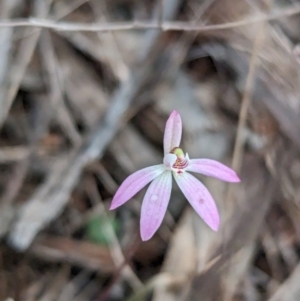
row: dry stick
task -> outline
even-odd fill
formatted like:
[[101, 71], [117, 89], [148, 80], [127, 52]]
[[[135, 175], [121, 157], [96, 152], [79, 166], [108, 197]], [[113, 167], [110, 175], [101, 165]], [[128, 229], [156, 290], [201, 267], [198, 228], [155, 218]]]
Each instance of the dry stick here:
[[0, 164], [5, 164], [18, 161], [21, 161], [28, 157], [30, 153], [28, 149], [28, 147], [22, 146], [18, 146], [14, 147], [4, 147], [0, 148]]
[[[181, 35], [178, 42], [176, 44], [173, 51], [172, 61], [172, 65], [171, 70], [165, 70], [171, 74], [177, 74], [180, 67], [186, 56], [188, 50], [188, 46], [191, 45], [198, 35], [197, 31], [191, 34], [188, 34], [185, 32], [181, 34]], [[192, 20], [192, 24], [195, 24], [199, 22], [204, 23], [201, 19], [205, 13], [209, 8], [215, 1], [216, 0], [206, 0], [200, 5], [194, 13], [193, 19]]]
[[163, 21], [163, 14], [164, 4], [164, 0], [158, 0], [158, 16], [157, 18], [158, 24], [162, 25]]
[[295, 268], [292, 273], [286, 281], [282, 283], [278, 289], [272, 297], [267, 300], [270, 301], [282, 301], [280, 300], [290, 301], [299, 300], [300, 298], [300, 288], [299, 284], [300, 270], [300, 264], [298, 264]]
[[[11, 180], [2, 198], [0, 215], [1, 219], [0, 228], [0, 238], [8, 231], [10, 222], [13, 217], [14, 212], [12, 206], [13, 201], [19, 192], [22, 186], [27, 173], [30, 161], [30, 155], [33, 151], [33, 147], [32, 142], [28, 150], [28, 156], [24, 158], [24, 160], [19, 163], [15, 170], [14, 174], [16, 178], [12, 182]], [[13, 74], [15, 74], [12, 84], [8, 91], [8, 95], [2, 95], [8, 97], [0, 97], [0, 126], [5, 119], [16, 93], [18, 89], [23, 76], [23, 74], [30, 59], [34, 50], [38, 36], [38, 32], [36, 36], [32, 36], [32, 39], [25, 41], [24, 48], [21, 45], [20, 51], [20, 67], [17, 62], [14, 67], [15, 71]], [[36, 10], [38, 15], [46, 15], [49, 9], [49, 6], [42, 4], [36, 6]], [[22, 49], [25, 53], [21, 53]], [[17, 69], [19, 72], [16, 73]]]
[[[9, 39], [9, 35], [13, 33], [6, 32], [7, 36], [4, 35], [3, 40], [7, 39], [6, 51], [2, 51], [3, 56], [4, 54], [3, 60], [7, 59], [6, 63], [2, 64], [1, 68], [4, 68], [4, 72], [0, 81], [0, 89], [1, 87], [0, 96], [0, 128], [4, 122], [22, 79], [23, 74], [30, 59], [37, 41], [37, 36], [33, 36], [32, 38], [21, 45], [21, 50], [18, 58], [21, 66], [16, 63], [13, 70], [15, 71], [10, 88], [6, 91], [4, 83], [4, 75], [7, 65], [11, 41]], [[4, 193], [0, 209], [1, 209], [1, 213], [0, 236], [2, 237], [6, 233], [9, 228], [10, 222], [13, 216], [12, 202], [18, 193], [22, 185], [26, 175], [29, 164], [29, 159], [27, 158], [19, 164], [15, 170], [14, 174], [17, 178], [11, 181]], [[46, 4], [36, 5], [36, 12], [38, 16], [46, 17], [50, 4]], [[6, 1], [3, 5], [5, 5], [4, 10], [6, 10], [6, 5], [10, 2]], [[3, 261], [2, 254], [0, 254], [1, 259], [0, 268]], [[7, 10], [13, 9], [15, 6], [10, 6]], [[4, 14], [3, 10], [1, 14]], [[1, 34], [3, 35], [3, 29]]]
[[[1, 220], [0, 225], [0, 237], [4, 236], [9, 229], [10, 221], [13, 216], [14, 211], [12, 207], [13, 200], [16, 198], [21, 189], [29, 168], [30, 160], [28, 156], [14, 167], [13, 171], [9, 178], [10, 178], [7, 184], [3, 194], [1, 198], [1, 203], [0, 207], [1, 211], [0, 216]], [[29, 148], [29, 153], [31, 150]]]
[[[128, 265], [128, 263], [131, 259], [138, 248], [140, 239], [139, 240], [137, 235], [136, 238], [134, 242], [131, 246], [131, 247], [127, 253], [124, 261], [118, 268], [113, 275], [113, 277], [107, 288], [103, 291], [101, 293], [97, 300], [98, 301], [106, 301], [108, 298], [113, 287], [118, 281], [120, 275]], [[144, 287], [144, 285], [140, 285], [138, 289], [143, 289]]]
[[[0, 150], [0, 162], [12, 160], [16, 160], [21, 161], [18, 165], [15, 170], [16, 180], [10, 182], [3, 196], [1, 204], [0, 217], [1, 222], [0, 225], [0, 238], [8, 231], [11, 221], [14, 216], [14, 209], [12, 208], [12, 204], [20, 189], [26, 176], [27, 170], [31, 160], [31, 156], [36, 149], [35, 143], [39, 136], [39, 134], [36, 135], [38, 136], [32, 137], [31, 142], [29, 148], [9, 148]], [[43, 10], [48, 10], [48, 7], [39, 7], [39, 5], [36, 9], [38, 14], [44, 13]], [[33, 46], [28, 44], [28, 47], [32, 47], [31, 50], [33, 51], [37, 41], [35, 41]], [[72, 10], [77, 8], [73, 6], [71, 10], [70, 8], [65, 14], [69, 14]], [[38, 35], [40, 30], [34, 30], [34, 35]], [[76, 1], [78, 7], [78, 4], [82, 4], [84, 0]], [[30, 54], [29, 52], [25, 55], [29, 58]], [[21, 66], [26, 68], [26, 62]], [[16, 84], [14, 87], [16, 90], [19, 86]], [[31, 35], [29, 35], [36, 39], [38, 38]], [[23, 78], [19, 77], [18, 80]], [[1, 104], [1, 98], [0, 101]]]
[[164, 21], [160, 23], [159, 22], [147, 21], [121, 22], [115, 22], [103, 24], [98, 23], [62, 22], [57, 22], [53, 20], [33, 18], [25, 19], [4, 20], [0, 21], [0, 27], [35, 27], [52, 29], [58, 31], [89, 31], [93, 32], [108, 31], [121, 31], [135, 29], [160, 29], [163, 31], [196, 31], [200, 32], [218, 30], [230, 29], [265, 21], [270, 21], [290, 16], [296, 15], [300, 13], [300, 5], [294, 5], [294, 6], [283, 9], [268, 15], [262, 15], [251, 18], [238, 21], [230, 22], [224, 24], [208, 25], [192, 25], [188, 22], [180, 22], [176, 21], [172, 22], [168, 22]]
[[[24, 38], [20, 46], [20, 50], [14, 66], [12, 69], [12, 74], [14, 75], [12, 79], [12, 83], [8, 90], [6, 94], [0, 97], [0, 128], [1, 128], [6, 118], [15, 97], [18, 91], [20, 85], [25, 73], [27, 67], [30, 61], [34, 51], [40, 35], [41, 29], [37, 29], [33, 31], [27, 32], [23, 35], [23, 39]], [[40, 1], [36, 2], [36, 7], [37, 15], [43, 18], [47, 16], [49, 8], [53, 0], [47, 1]], [[70, 12], [78, 7], [78, 3], [77, 6], [73, 6], [71, 10], [60, 16], [61, 18], [70, 13]], [[79, 0], [80, 5], [88, 0]]]
[[[133, 68], [128, 80], [124, 81], [116, 91], [109, 102], [111, 104], [104, 117], [87, 140], [79, 149], [74, 149], [69, 156], [53, 167], [44, 184], [39, 187], [34, 194], [23, 206], [9, 236], [10, 243], [16, 248], [20, 250], [27, 249], [37, 233], [60, 213], [68, 202], [70, 194], [77, 183], [83, 169], [91, 161], [101, 158], [106, 148], [120, 127], [123, 119], [127, 111], [151, 72], [154, 60], [158, 54], [157, 51], [157, 45], [162, 32], [155, 30], [146, 31], [142, 45], [144, 46], [138, 58], [137, 65]], [[164, 20], [172, 18], [175, 14], [182, 0], [169, 0], [164, 10]]]
[[60, 291], [65, 288], [67, 282], [69, 277], [71, 267], [69, 265], [65, 264], [64, 264], [58, 272], [54, 275], [53, 279], [49, 282], [45, 291], [38, 299], [40, 301], [57, 300], [57, 296], [58, 296]]
[[[23, 40], [19, 50], [19, 54], [14, 65], [12, 69], [13, 78], [12, 79], [12, 83], [8, 89], [6, 97], [0, 98], [0, 108], [1, 106], [0, 115], [0, 127], [2, 126], [6, 118], [12, 104], [13, 100], [14, 100], [22, 80], [27, 67], [29, 63], [35, 49], [41, 30], [38, 30], [36, 33], [26, 40]], [[38, 2], [36, 6], [36, 12], [38, 16], [46, 17], [48, 13], [51, 3]]]
[[126, 259], [123, 254], [122, 249], [119, 242], [112, 225], [108, 222], [108, 215], [104, 206], [97, 188], [96, 183], [94, 179], [90, 179], [87, 189], [87, 193], [89, 194], [90, 198], [94, 200], [98, 205], [99, 210], [101, 215], [107, 222], [106, 232], [109, 237], [109, 246], [111, 253], [112, 258], [116, 266], [120, 269], [122, 268], [121, 272], [128, 280], [131, 284], [134, 289], [139, 289], [144, 286], [142, 283], [128, 264]]
[[[5, 91], [6, 81], [5, 83], [8, 68], [11, 57], [12, 40], [13, 32], [13, 28], [2, 28], [0, 31], [0, 103], [2, 102], [5, 97]], [[15, 11], [16, 7], [20, 5], [20, 3], [14, 1], [13, 5], [8, 4], [10, 0], [4, 0], [1, 7], [0, 16], [1, 19], [7, 17], [9, 18], [11, 14]]]
[[[59, 21], [61, 19], [65, 17], [87, 2], [90, 0], [74, 0], [71, 5], [66, 5], [62, 8], [59, 9], [59, 12], [54, 18], [55, 21]], [[31, 36], [37, 32], [38, 30], [36, 27], [35, 29], [31, 29], [33, 30], [29, 32], [24, 34], [25, 33], [19, 34], [21, 33], [16, 33], [13, 38], [13, 40], [14, 42], [25, 39]], [[1, 25], [0, 27], [1, 29]]]
[[79, 145], [82, 139], [76, 128], [75, 123], [71, 115], [64, 104], [62, 88], [59, 81], [57, 70], [57, 60], [55, 54], [51, 36], [49, 31], [45, 31], [41, 37], [40, 41], [40, 45], [41, 55], [43, 59], [43, 64], [48, 75], [49, 79], [49, 90], [50, 105], [52, 108], [52, 112], [51, 117], [56, 118], [59, 123], [69, 138], [73, 143], [73, 145]]
[[[12, 38], [11, 40], [12, 31], [3, 29], [1, 31], [1, 49], [0, 54], [1, 58], [0, 85], [0, 127], [5, 119], [15, 95], [20, 82], [18, 82], [19, 76], [18, 78], [19, 73], [17, 73], [13, 80], [15, 80], [8, 92], [13, 92], [13, 95], [11, 94], [7, 97], [7, 92], [5, 88], [5, 75], [8, 65]], [[22, 185], [26, 175], [29, 164], [29, 160], [27, 158], [18, 165], [13, 174], [17, 177], [17, 178], [10, 182], [5, 191], [2, 200], [0, 208], [1, 210], [0, 237], [1, 237], [6, 233], [9, 228], [10, 222], [13, 216], [12, 202], [18, 193]], [[9, 0], [3, 3], [3, 9], [0, 13], [2, 17], [6, 14], [10, 14], [17, 4], [9, 6]], [[37, 8], [37, 14], [43, 17], [47, 14], [48, 7], [42, 5]], [[25, 49], [20, 48], [24, 50], [25, 60], [25, 66], [28, 62], [26, 56], [28, 51], [30, 56], [31, 49], [30, 40], [26, 45]], [[2, 257], [2, 253], [0, 253], [0, 267], [2, 267], [3, 258]], [[12, 88], [16, 90], [11, 91]], [[21, 58], [22, 54], [20, 54]]]
[[[256, 65], [258, 57], [259, 51], [262, 45], [265, 30], [266, 22], [261, 23], [260, 29], [257, 35], [253, 45], [253, 49], [249, 65], [249, 69], [246, 80], [245, 89], [239, 114], [239, 118], [236, 137], [235, 142], [233, 154], [232, 164], [232, 168], [238, 172], [240, 171], [241, 167], [241, 163], [244, 151], [244, 141], [243, 137], [246, 123], [247, 113], [251, 100], [254, 78]], [[228, 202], [232, 197], [232, 187], [234, 186], [229, 186], [227, 191], [226, 200], [226, 204], [230, 204]], [[229, 207], [232, 208], [232, 206]]]
[[[101, 33], [97, 33], [98, 39], [104, 44], [111, 45], [111, 49], [114, 49], [114, 54], [110, 56], [107, 54], [107, 50], [103, 54], [110, 66], [116, 77], [121, 81], [128, 79], [130, 72], [129, 68], [126, 63], [122, 54], [122, 51], [118, 44], [118, 40], [114, 32], [111, 32], [106, 35], [102, 35]], [[106, 14], [108, 14], [108, 10], [105, 1], [102, 2], [97, 0], [93, 0], [95, 1], [90, 1], [90, 5], [93, 10], [95, 17], [96, 21], [102, 21], [107, 22]]]
[[[55, 299], [51, 299], [54, 301], [62, 301], [71, 300], [73, 301], [75, 296], [78, 298], [78, 294], [85, 288], [84, 284], [90, 283], [91, 279], [91, 273], [88, 271], [83, 270], [77, 275], [74, 278], [70, 279], [70, 278], [67, 280], [65, 285], [59, 294]], [[85, 300], [90, 300], [93, 298], [88, 298], [84, 299], [79, 299], [80, 301]], [[100, 286], [98, 281], [98, 290]]]
[[[15, 169], [14, 173], [12, 174], [17, 175], [16, 180], [7, 182], [8, 184], [1, 199], [0, 209], [2, 213], [6, 212], [2, 216], [0, 224], [0, 237], [5, 234], [9, 225], [10, 218], [12, 217], [13, 211], [11, 207], [11, 202], [16, 194], [18, 193], [19, 189], [23, 182], [25, 175], [23, 175], [26, 169], [20, 167], [20, 170]], [[6, 77], [10, 60], [11, 59], [10, 55], [11, 53], [12, 39], [13, 29], [8, 28], [4, 28], [0, 30], [0, 107], [4, 103], [6, 94], [5, 92], [6, 82]], [[0, 14], [0, 18], [12, 15], [20, 4], [16, 0], [13, 4], [8, 0], [4, 0], [2, 4]], [[3, 152], [0, 151], [0, 162], [3, 158]], [[23, 164], [20, 165], [23, 167]]]
[[[237, 132], [234, 148], [232, 163], [232, 168], [238, 172], [240, 171], [242, 163], [242, 159], [244, 152], [244, 141], [243, 137], [245, 129], [247, 114], [248, 109], [251, 101], [253, 85], [255, 77], [255, 71], [258, 58], [259, 51], [262, 45], [265, 31], [266, 22], [262, 22], [258, 33], [254, 42], [253, 49], [249, 65], [249, 69], [246, 80], [245, 89], [240, 110], [239, 117]], [[226, 199], [226, 203], [229, 204], [228, 200], [232, 198], [232, 186], [229, 186], [227, 192]], [[225, 300], [231, 299], [231, 294], [227, 292], [228, 296], [224, 296]], [[228, 269], [230, 269], [230, 265], [228, 263]], [[225, 227], [223, 231], [227, 231]], [[223, 247], [225, 248], [225, 244]]]
[[90, 1], [91, 0], [74, 0], [71, 2], [67, 4], [69, 5], [66, 5], [62, 2], [56, 5], [58, 5], [58, 12], [55, 16], [55, 20], [57, 21], [67, 16], [73, 12], [84, 4]]
[[243, 149], [244, 141], [243, 137], [245, 129], [247, 114], [251, 99], [254, 79], [256, 66], [258, 57], [258, 53], [262, 45], [264, 36], [266, 23], [263, 22], [258, 33], [254, 42], [249, 68], [249, 71], [246, 79], [245, 90], [243, 97], [239, 115], [239, 119], [236, 138], [234, 148], [232, 164], [233, 169], [239, 172], [241, 168], [241, 162], [243, 154]]

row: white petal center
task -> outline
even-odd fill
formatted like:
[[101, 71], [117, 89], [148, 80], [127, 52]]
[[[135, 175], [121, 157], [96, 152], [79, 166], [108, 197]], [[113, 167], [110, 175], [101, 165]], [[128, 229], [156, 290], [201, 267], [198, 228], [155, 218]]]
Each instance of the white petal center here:
[[168, 170], [172, 170], [172, 168], [175, 163], [177, 159], [177, 156], [174, 154], [166, 154], [164, 157], [163, 162], [165, 166], [166, 169]]

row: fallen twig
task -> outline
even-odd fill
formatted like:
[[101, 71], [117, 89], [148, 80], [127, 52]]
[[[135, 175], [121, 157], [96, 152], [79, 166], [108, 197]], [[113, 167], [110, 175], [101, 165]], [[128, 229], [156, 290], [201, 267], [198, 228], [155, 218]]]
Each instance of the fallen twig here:
[[191, 24], [188, 22], [180, 22], [176, 21], [170, 22], [165, 21], [161, 22], [153, 21], [116, 22], [112, 23], [88, 23], [58, 22], [54, 20], [34, 18], [23, 19], [5, 20], [0, 21], [0, 27], [31, 27], [52, 29], [58, 31], [84, 31], [95, 32], [120, 31], [136, 29], [136, 30], [155, 29], [159, 29], [163, 31], [206, 31], [230, 29], [237, 27], [244, 26], [261, 22], [270, 21], [290, 16], [296, 15], [300, 13], [300, 5], [295, 5], [275, 12], [268, 15], [259, 15], [251, 18], [222, 24], [207, 25], [199, 24], [201, 25]]

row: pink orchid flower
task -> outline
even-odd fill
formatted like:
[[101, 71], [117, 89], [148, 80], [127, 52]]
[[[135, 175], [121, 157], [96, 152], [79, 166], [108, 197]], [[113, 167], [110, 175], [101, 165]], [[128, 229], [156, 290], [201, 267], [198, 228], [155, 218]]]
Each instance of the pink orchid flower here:
[[241, 182], [235, 171], [217, 161], [208, 159], [189, 159], [188, 154], [184, 155], [184, 152], [179, 148], [182, 132], [182, 123], [180, 115], [177, 111], [173, 111], [167, 121], [164, 136], [164, 155], [163, 164], [153, 166], [142, 169], [134, 173], [125, 179], [117, 191], [112, 201], [110, 211], [122, 205], [132, 198], [135, 194], [152, 181], [144, 197], [141, 210], [140, 227], [142, 241], [150, 240], [161, 224], [167, 209], [170, 198], [172, 186], [172, 174], [181, 190], [194, 209], [199, 215], [214, 231], [218, 230], [220, 221], [217, 207], [213, 198], [207, 189], [199, 180], [188, 172], [193, 172], [198, 173], [213, 177], [228, 182]]

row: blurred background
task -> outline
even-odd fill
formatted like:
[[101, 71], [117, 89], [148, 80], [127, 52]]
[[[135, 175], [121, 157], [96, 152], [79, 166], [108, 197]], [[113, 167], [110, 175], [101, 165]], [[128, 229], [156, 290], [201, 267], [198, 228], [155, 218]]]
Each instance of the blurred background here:
[[[300, 301], [300, 296], [300, 75], [300, 2], [296, 0], [111, 0], [0, 0], [0, 300], [49, 301], [144, 301]], [[193, 158], [208, 158], [218, 160], [235, 169], [243, 180], [238, 184], [228, 184], [211, 178], [199, 176], [216, 200], [221, 216], [220, 230], [216, 233], [209, 229], [191, 208], [175, 184], [163, 225], [149, 242], [141, 242], [139, 232], [139, 217], [144, 190], [123, 206], [112, 212], [108, 210], [112, 197], [123, 180], [136, 170], [163, 162], [162, 141], [166, 119], [175, 108], [183, 119], [183, 149]]]

